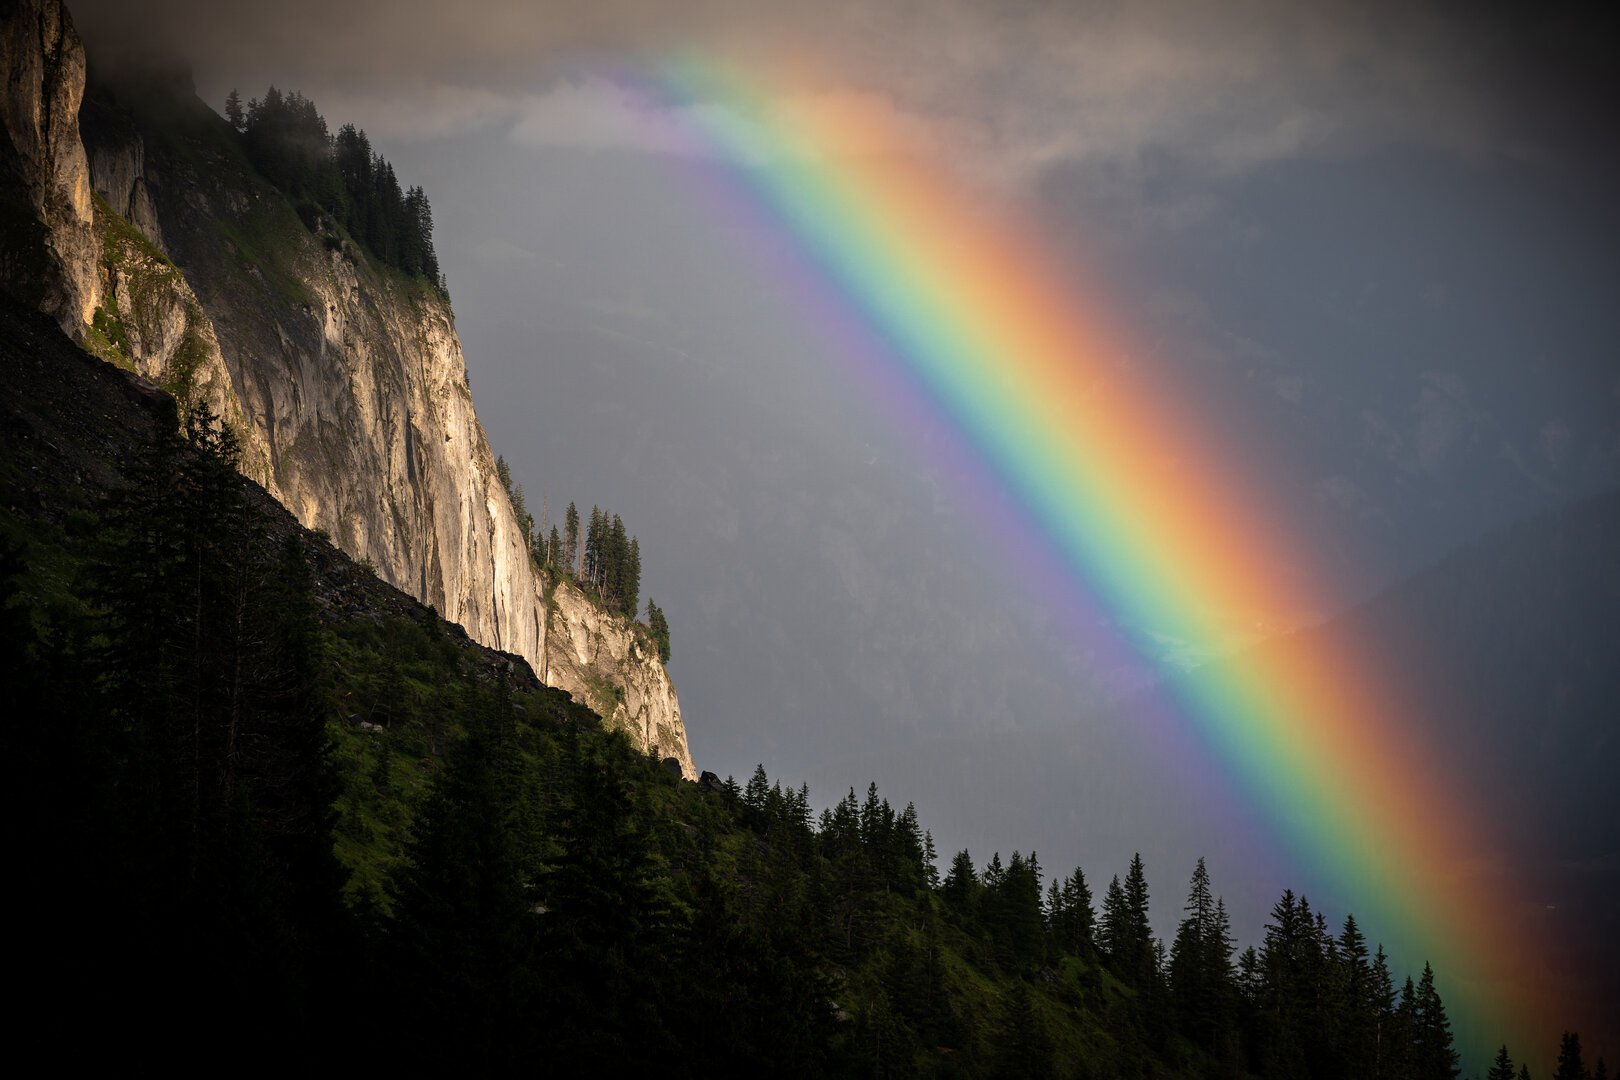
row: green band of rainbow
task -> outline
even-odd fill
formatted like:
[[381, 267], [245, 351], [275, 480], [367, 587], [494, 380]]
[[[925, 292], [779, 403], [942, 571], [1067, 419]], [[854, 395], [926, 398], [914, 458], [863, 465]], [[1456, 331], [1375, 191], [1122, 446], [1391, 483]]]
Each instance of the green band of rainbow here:
[[[1297, 581], [1306, 565], [1219, 441], [1171, 388], [1115, 362], [1126, 351], [1031, 238], [987, 211], [911, 155], [838, 152], [839, 147], [881, 147], [895, 143], [872, 112], [851, 106], [796, 115], [791, 126], [735, 125], [698, 111], [700, 133], [757, 203], [791, 238], [1015, 496], [1027, 515], [1116, 622], [1218, 647], [1236, 619], [1277, 619], [1319, 609]], [[1324, 650], [1299, 636], [1219, 666], [1220, 675], [1184, 682], [1178, 707], [1186, 722], [1251, 796], [1295, 861], [1352, 907], [1363, 926], [1406, 966], [1433, 960], [1461, 1034], [1497, 1038], [1545, 1031], [1554, 1002], [1533, 968], [1524, 912], [1445, 769], [1416, 751], [1399, 695], [1363, 657]], [[760, 115], [779, 89], [703, 62], [685, 61], [663, 73], [663, 102], [714, 102], [731, 115]]]

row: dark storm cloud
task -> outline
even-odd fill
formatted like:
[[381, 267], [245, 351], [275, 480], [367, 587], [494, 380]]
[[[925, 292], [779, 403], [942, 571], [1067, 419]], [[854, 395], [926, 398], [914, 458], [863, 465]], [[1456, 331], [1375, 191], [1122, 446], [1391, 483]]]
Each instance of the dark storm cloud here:
[[1378, 143], [1411, 142], [1476, 156], [1538, 154], [1578, 167], [1614, 153], [1600, 136], [1613, 129], [1601, 95], [1613, 82], [1602, 27], [1555, 9], [1490, 19], [1470, 5], [1446, 12], [1415, 5], [1301, 5], [1258, 0], [1229, 4], [988, 4], [951, 0], [874, 5], [846, 0], [811, 5], [737, 0], [600, 0], [591, 4], [497, 0], [450, 4], [388, 0], [255, 2], [80, 0], [74, 12], [102, 57], [121, 44], [148, 53], [156, 42], [190, 56], [205, 94], [274, 81], [303, 88], [384, 137], [432, 136], [479, 125], [518, 125], [535, 108], [555, 117], [559, 87], [586, 127], [605, 111], [568, 78], [679, 48], [747, 58], [810, 83], [802, 91], [852, 90], [886, 98], [895, 111], [935, 130], [971, 173], [1023, 178], [1066, 159], [1131, 161], [1164, 148], [1209, 174], [1228, 175], [1294, 156], [1352, 152]]

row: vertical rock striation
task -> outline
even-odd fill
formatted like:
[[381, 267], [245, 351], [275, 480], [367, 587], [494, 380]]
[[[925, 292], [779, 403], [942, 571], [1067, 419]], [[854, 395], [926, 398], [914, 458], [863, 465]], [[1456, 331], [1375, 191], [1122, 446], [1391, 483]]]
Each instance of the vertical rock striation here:
[[607, 612], [568, 581], [560, 581], [551, 592], [541, 680], [568, 690], [613, 725], [626, 731], [638, 745], [662, 759], [675, 758], [689, 779], [697, 775], [688, 747], [676, 693], [648, 632], [630, 620]]
[[54, 316], [92, 351], [136, 370], [183, 399], [206, 402], [229, 421], [243, 443], [243, 468], [309, 527], [325, 530], [344, 551], [463, 627], [475, 641], [525, 657], [543, 679], [583, 700], [642, 747], [680, 762], [684, 775], [696, 777], [674, 688], [644, 633], [631, 620], [610, 616], [567, 583], [550, 591], [529, 552], [475, 411], [449, 301], [434, 285], [379, 265], [317, 209], [293, 206], [251, 167], [238, 134], [194, 96], [188, 79], [146, 74], [92, 89], [79, 123], [86, 73], [83, 49], [59, 0], [0, 0], [0, 55], [7, 81], [3, 117], [10, 148], [0, 145], [0, 284]]
[[0, 287], [52, 316], [78, 341], [98, 302], [94, 227], [88, 165], [79, 132], [78, 115], [85, 84], [85, 52], [61, 0], [3, 0], [0, 4], [0, 74], [4, 79], [4, 98], [0, 105], [5, 144], [0, 150]]

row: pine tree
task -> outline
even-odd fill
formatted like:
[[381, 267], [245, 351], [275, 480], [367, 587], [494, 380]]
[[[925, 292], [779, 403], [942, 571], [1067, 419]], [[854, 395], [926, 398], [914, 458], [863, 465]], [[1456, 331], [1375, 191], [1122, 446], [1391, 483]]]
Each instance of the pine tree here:
[[527, 509], [523, 488], [519, 483], [510, 494], [510, 503], [520, 531], [523, 535], [526, 551], [532, 550], [534, 519]]
[[1315, 1039], [1310, 1012], [1316, 1000], [1312, 960], [1315, 938], [1314, 922], [1308, 903], [1287, 888], [1273, 908], [1266, 927], [1261, 956], [1262, 979], [1259, 1006], [1263, 1022], [1260, 1034], [1263, 1057], [1270, 1069], [1283, 1073], [1309, 1073], [1311, 1066], [1306, 1053]]
[[1419, 1074], [1425, 1080], [1452, 1080], [1460, 1074], [1459, 1057], [1454, 1047], [1450, 1023], [1439, 994], [1436, 989], [1432, 967], [1426, 962], [1418, 987], [1417, 1004], [1417, 1062]]
[[203, 405], [188, 414], [183, 432], [160, 422], [150, 445], [124, 465], [125, 486], [103, 508], [101, 535], [88, 560], [85, 595], [96, 603], [95, 637], [82, 645], [99, 674], [94, 686], [60, 696], [84, 695], [91, 721], [69, 741], [95, 749], [89, 778], [105, 781], [83, 796], [96, 807], [109, 840], [100, 867], [82, 870], [102, 894], [119, 895], [119, 921], [141, 930], [101, 959], [113, 973], [131, 971], [199, 1023], [214, 1023], [229, 1002], [254, 1029], [283, 1021], [293, 1002], [312, 1000], [327, 936], [337, 923], [340, 876], [332, 854], [330, 808], [335, 793], [316, 688], [316, 625], [308, 569], [295, 539], [275, 557], [259, 549], [263, 525], [234, 468], [235, 440]]
[[[999, 881], [990, 886], [991, 871], [986, 871], [987, 887], [985, 921], [996, 941], [998, 955], [1004, 965], [1012, 970], [1027, 971], [1040, 962], [1043, 925], [1040, 904], [1040, 868], [1035, 852], [1026, 858], [1015, 850]], [[992, 871], [996, 866], [998, 860], [992, 859]]]
[[1089, 957], [1095, 950], [1095, 914], [1092, 907], [1092, 895], [1086, 881], [1082, 867], [1076, 867], [1074, 871], [1063, 883], [1062, 896], [1062, 907], [1063, 917], [1059, 933], [1060, 947], [1074, 955]]
[[579, 571], [580, 545], [580, 517], [574, 502], [570, 501], [566, 510], [562, 553], [560, 568], [571, 576], [577, 575]]
[[602, 574], [602, 552], [605, 530], [602, 510], [598, 507], [593, 505], [587, 529], [582, 574], [583, 580], [600, 591], [603, 585]]
[[1229, 1004], [1232, 992], [1231, 935], [1224, 904], [1214, 898], [1204, 860], [1200, 857], [1193, 874], [1185, 907], [1186, 916], [1178, 928], [1170, 956], [1169, 969], [1173, 1001], [1184, 1030], [1199, 1045], [1212, 1050], [1228, 1026]]
[[550, 971], [568, 974], [555, 984], [549, 1005], [558, 1055], [570, 1073], [609, 1073], [628, 1064], [645, 1069], [674, 1051], [662, 1017], [667, 1014], [662, 988], [673, 982], [668, 964], [676, 954], [669, 939], [669, 912], [655, 885], [642, 794], [623, 774], [605, 744], [583, 738], [572, 729], [566, 746], [568, 797], [556, 827], [560, 853], [541, 883], [545, 902], [544, 948]]
[[668, 664], [671, 655], [670, 630], [665, 614], [650, 597], [647, 606], [647, 620], [650, 633], [657, 646], [661, 662]]
[[770, 790], [770, 782], [761, 762], [757, 765], [743, 792], [743, 806], [758, 819], [763, 819], [768, 794]]
[[604, 593], [609, 603], [609, 610], [617, 612], [626, 610], [623, 605], [627, 596], [629, 547], [628, 537], [623, 522], [618, 514], [613, 514], [607, 529], [605, 545]]
[[981, 885], [968, 851], [964, 848], [955, 855], [940, 890], [941, 896], [947, 907], [957, 918], [961, 924], [970, 925], [976, 920], [979, 894]]
[[243, 131], [246, 126], [246, 118], [239, 92], [233, 87], [227, 96], [225, 104], [225, 115], [227, 120], [233, 128], [239, 132]]
[[1222, 898], [1217, 896], [1213, 930], [1205, 942], [1206, 963], [1217, 990], [1217, 1002], [1225, 1009], [1235, 994], [1236, 969], [1234, 960], [1235, 938], [1232, 932], [1230, 918]]
[[1381, 943], [1377, 948], [1369, 976], [1371, 1009], [1374, 1020], [1374, 1029], [1372, 1042], [1373, 1076], [1382, 1078], [1396, 1075], [1390, 1063], [1396, 1060], [1392, 1037], [1395, 1014], [1396, 996], [1386, 954]]
[[521, 802], [513, 781], [518, 750], [509, 708], [485, 698], [468, 710], [468, 737], [456, 749], [416, 821], [409, 861], [395, 897], [402, 931], [398, 938], [408, 955], [408, 968], [419, 981], [405, 996], [416, 1024], [446, 1024], [455, 1032], [459, 1053], [486, 1066], [500, 1063], [498, 1048], [505, 1027], [537, 1005], [526, 977], [540, 932], [521, 851], [516, 809]]
[[1585, 1069], [1579, 1033], [1565, 1031], [1562, 1037], [1554, 1080], [1589, 1080]]
[[1343, 1046], [1341, 1055], [1346, 1073], [1352, 1076], [1373, 1076], [1376, 1070], [1375, 1053], [1377, 1017], [1367, 944], [1353, 915], [1347, 915], [1338, 942], [1341, 975], [1340, 980]]
[[927, 886], [930, 856], [921, 831], [917, 813], [914, 803], [909, 802], [895, 819], [892, 838], [897, 868], [897, 884], [907, 895]]
[[1502, 1044], [1491, 1068], [1487, 1074], [1487, 1080], [1515, 1080], [1515, 1070], [1506, 1045]]
[[1152, 983], [1155, 973], [1155, 967], [1151, 953], [1152, 945], [1151, 925], [1149, 919], [1149, 893], [1142, 860], [1139, 853], [1133, 856], [1124, 884], [1124, 891], [1127, 912], [1126, 981], [1139, 987], [1146, 987]]
[[632, 618], [639, 609], [639, 594], [641, 574], [641, 559], [639, 541], [634, 537], [630, 537], [625, 573], [621, 587], [620, 611]]
[[1418, 1041], [1420, 1024], [1417, 993], [1413, 978], [1407, 976], [1399, 993], [1390, 1026], [1389, 1052], [1385, 1059], [1385, 1074], [1402, 1080], [1417, 1076], [1420, 1062]]
[[1112, 970], [1123, 977], [1130, 963], [1131, 937], [1127, 899], [1118, 876], [1114, 874], [1105, 892], [1098, 935], [1098, 943], [1108, 960]]
[[1053, 1075], [1053, 1047], [1043, 1021], [1034, 1006], [1027, 983], [1022, 979], [1016, 979], [1007, 998], [1004, 1015], [995, 1037], [995, 1066], [991, 1076], [1034, 1080]]

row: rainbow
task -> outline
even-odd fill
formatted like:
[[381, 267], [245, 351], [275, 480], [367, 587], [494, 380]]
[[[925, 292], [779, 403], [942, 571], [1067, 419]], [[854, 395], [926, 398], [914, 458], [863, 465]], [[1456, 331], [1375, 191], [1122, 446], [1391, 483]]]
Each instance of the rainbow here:
[[[636, 87], [652, 112], [675, 115], [708, 157], [718, 159], [732, 189], [777, 230], [892, 367], [888, 372], [954, 430], [1015, 502], [1021, 515], [1114, 623], [1221, 650], [1230, 645], [1233, 623], [1285, 622], [1326, 608], [1310, 590], [1306, 550], [1283, 533], [1286, 515], [1276, 512], [1219, 435], [1171, 386], [1120, 360], [1130, 349], [1028, 230], [992, 211], [915, 154], [872, 151], [900, 141], [883, 113], [852, 100], [780, 119], [788, 87], [686, 59]], [[1548, 1038], [1553, 1000], [1533, 966], [1522, 913], [1468, 802], [1446, 783], [1446, 769], [1413, 746], [1399, 694], [1365, 657], [1328, 652], [1297, 634], [1278, 646], [1244, 652], [1203, 679], [1171, 680], [1181, 721], [1245, 792], [1300, 872], [1350, 904], [1370, 939], [1385, 942], [1401, 967], [1433, 961], [1460, 1036]], [[738, 124], [735, 118], [763, 116], [776, 122]], [[1140, 648], [1154, 662], [1151, 640]]]

